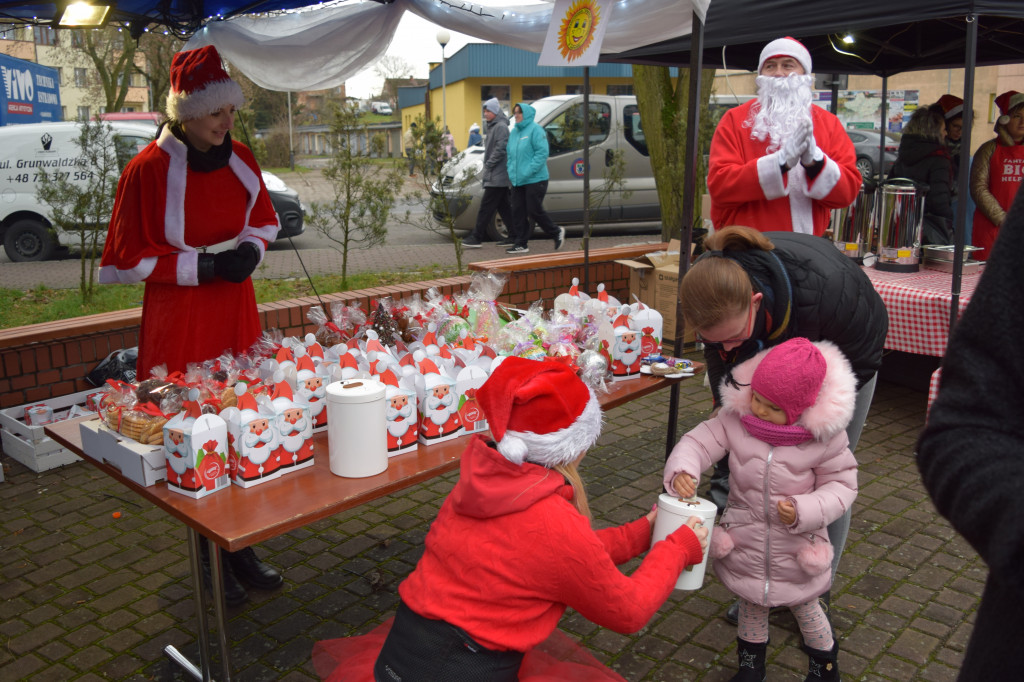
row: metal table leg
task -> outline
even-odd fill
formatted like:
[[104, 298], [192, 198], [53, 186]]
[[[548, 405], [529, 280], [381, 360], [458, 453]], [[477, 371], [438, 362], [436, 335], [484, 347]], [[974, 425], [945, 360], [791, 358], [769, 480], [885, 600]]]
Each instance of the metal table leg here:
[[199, 682], [211, 682], [212, 678], [208, 620], [201, 576], [200, 553], [200, 542], [207, 542], [209, 550], [215, 622], [221, 654], [223, 678], [225, 682], [232, 680], [230, 652], [228, 644], [221, 555], [218, 547], [211, 541], [200, 536], [193, 528], [186, 526], [190, 565], [197, 614], [198, 628], [197, 637], [200, 649], [200, 668], [198, 668], [172, 645], [165, 646], [164, 652], [171, 660]]

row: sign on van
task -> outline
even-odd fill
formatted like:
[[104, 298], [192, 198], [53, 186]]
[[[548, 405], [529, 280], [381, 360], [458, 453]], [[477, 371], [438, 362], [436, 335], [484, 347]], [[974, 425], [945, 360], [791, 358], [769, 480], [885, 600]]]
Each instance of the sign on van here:
[[0, 91], [0, 125], [62, 121], [62, 113], [59, 88], [59, 74], [58, 69], [0, 54], [0, 79], [3, 83], [3, 87]]

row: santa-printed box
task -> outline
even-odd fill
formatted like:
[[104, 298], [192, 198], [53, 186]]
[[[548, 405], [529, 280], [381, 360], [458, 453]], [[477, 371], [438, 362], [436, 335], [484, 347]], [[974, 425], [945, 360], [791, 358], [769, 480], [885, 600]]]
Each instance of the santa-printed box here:
[[656, 355], [660, 353], [664, 329], [663, 315], [655, 309], [639, 301], [631, 304], [630, 325], [633, 330], [640, 332], [641, 338], [641, 358], [650, 355]]
[[412, 451], [418, 448], [418, 431], [419, 431], [415, 382], [412, 376], [400, 378], [390, 367], [378, 375], [378, 379], [385, 384], [387, 447], [389, 457]]
[[227, 424], [219, 415], [201, 414], [197, 402], [198, 390], [192, 389], [196, 397], [186, 402], [184, 411], [171, 418], [163, 427], [164, 447], [167, 464], [167, 483], [170, 490], [197, 499], [227, 488], [231, 485], [227, 462], [228, 444]]
[[233, 484], [247, 488], [281, 477], [278, 433], [274, 424], [277, 414], [268, 401], [258, 401], [245, 384], [240, 382], [234, 389], [238, 397], [236, 406], [223, 409], [220, 414], [227, 424], [229, 448], [228, 456], [229, 472]]
[[602, 340], [602, 347], [608, 360], [613, 380], [633, 379], [641, 376], [641, 365], [643, 338], [643, 332], [632, 329], [628, 305], [623, 305], [618, 316], [612, 321], [612, 339], [608, 340]]
[[[324, 375], [328, 368], [323, 365], [316, 367], [310, 355], [302, 355], [296, 362], [296, 370], [295, 401], [308, 407], [314, 433], [326, 430], [328, 414], [326, 407], [326, 385], [330, 380]], [[320, 372], [320, 367], [324, 367], [324, 372]]]
[[453, 439], [463, 434], [463, 428], [458, 409], [458, 402], [456, 392], [456, 381], [449, 376], [441, 373], [437, 366], [430, 358], [419, 360], [418, 365], [420, 373], [416, 383], [418, 408], [420, 417], [418, 438], [420, 442], [428, 445]]
[[274, 423], [278, 445], [274, 452], [280, 462], [280, 472], [284, 475], [312, 466], [314, 462], [313, 443], [312, 444], [313, 428], [309, 407], [294, 400], [290, 384], [285, 381], [282, 373], [276, 373], [274, 379], [274, 385], [271, 401], [275, 414]]
[[472, 364], [460, 369], [456, 377], [456, 390], [458, 403], [458, 411], [463, 428], [466, 433], [475, 433], [487, 430], [488, 426], [484, 413], [476, 397], [477, 392], [488, 379], [488, 372], [478, 364]]

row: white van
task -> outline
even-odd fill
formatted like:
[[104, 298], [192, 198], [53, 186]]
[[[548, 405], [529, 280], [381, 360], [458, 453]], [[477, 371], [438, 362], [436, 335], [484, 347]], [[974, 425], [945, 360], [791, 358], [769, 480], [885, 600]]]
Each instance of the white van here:
[[[603, 224], [660, 227], [661, 212], [646, 141], [635, 96], [590, 95], [590, 153], [591, 220], [596, 228]], [[583, 95], [560, 95], [540, 99], [531, 103], [536, 111], [535, 120], [547, 133], [549, 145], [549, 182], [544, 202], [545, 209], [556, 223], [562, 225], [583, 224]], [[441, 188], [432, 188], [435, 195], [455, 184], [470, 171], [482, 175], [484, 147], [471, 147], [457, 156], [442, 169]], [[474, 181], [466, 188], [468, 196], [460, 198], [451, 196], [448, 203], [458, 230], [470, 231], [474, 227], [483, 191], [481, 181]], [[621, 152], [624, 165], [623, 185], [602, 198], [604, 169], [613, 163], [615, 152]], [[499, 239], [507, 237], [507, 228], [496, 214], [488, 226], [488, 238]], [[434, 216], [442, 223], [444, 216]]]
[[[36, 194], [40, 169], [69, 173], [70, 179], [85, 183], [90, 175], [89, 169], [82, 168], [78, 162], [81, 152], [77, 142], [81, 133], [81, 124], [74, 122], [53, 122], [0, 127], [0, 235], [7, 255], [13, 262], [48, 260], [59, 245], [69, 246], [77, 243], [77, 235], [54, 231], [51, 225], [49, 207], [38, 200]], [[121, 162], [123, 165], [154, 138], [157, 128], [151, 124], [111, 121]]]

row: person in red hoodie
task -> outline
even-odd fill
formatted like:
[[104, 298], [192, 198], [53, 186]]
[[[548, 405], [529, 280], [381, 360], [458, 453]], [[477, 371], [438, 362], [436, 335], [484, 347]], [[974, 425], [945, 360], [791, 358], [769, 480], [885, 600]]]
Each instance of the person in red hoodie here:
[[[557, 633], [556, 626], [568, 606], [599, 625], [627, 634], [641, 629], [669, 596], [682, 569], [701, 562], [708, 534], [696, 516], [662, 541], [650, 546], [655, 511], [625, 525], [593, 531], [586, 494], [578, 470], [579, 461], [600, 435], [602, 414], [595, 394], [563, 363], [511, 357], [502, 362], [476, 395], [490, 426], [493, 442], [475, 434], [461, 457], [459, 481], [445, 501], [426, 538], [424, 555], [399, 589], [401, 601], [393, 621], [362, 637], [319, 642], [314, 649], [314, 664], [322, 678], [334, 682], [346, 680], [477, 680], [489, 682], [536, 679], [623, 680], [579, 647]], [[645, 552], [642, 564], [628, 577], [616, 567]]]

